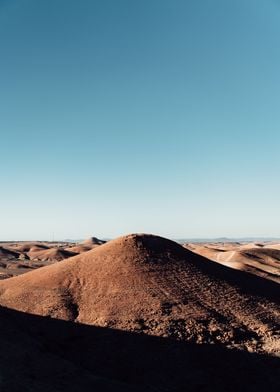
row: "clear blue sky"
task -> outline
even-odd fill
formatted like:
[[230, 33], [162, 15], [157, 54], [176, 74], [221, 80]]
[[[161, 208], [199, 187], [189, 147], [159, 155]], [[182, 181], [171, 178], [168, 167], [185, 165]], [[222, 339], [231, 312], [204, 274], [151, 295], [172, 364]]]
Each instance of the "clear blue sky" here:
[[257, 236], [280, 236], [279, 214], [280, 184], [279, 178], [280, 162], [280, 2], [275, 0], [75, 0], [0, 0], [0, 143], [1, 147], [0, 162], [0, 239], [49, 239], [82, 238], [90, 236], [111, 237], [131, 232], [151, 232], [170, 237]]

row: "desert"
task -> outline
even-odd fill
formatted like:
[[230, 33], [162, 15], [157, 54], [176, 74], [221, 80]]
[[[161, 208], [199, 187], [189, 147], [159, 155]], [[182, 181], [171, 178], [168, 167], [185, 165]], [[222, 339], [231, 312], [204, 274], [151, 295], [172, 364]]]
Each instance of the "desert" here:
[[225, 243], [185, 243], [184, 246], [188, 249], [209, 259], [230, 267], [244, 271], [269, 279], [273, 281], [280, 282], [280, 243], [267, 241], [262, 243], [237, 243], [233, 242]]
[[[183, 244], [151, 234], [132, 234], [107, 241], [98, 240], [94, 237], [78, 243], [6, 243], [2, 245], [2, 264], [15, 265], [6, 271], [22, 270], [12, 276], [3, 276], [0, 285], [2, 356], [1, 361], [3, 390], [13, 390], [17, 381], [9, 376], [13, 371], [7, 369], [5, 357], [13, 357], [13, 349], [18, 353], [14, 369], [30, 390], [49, 390], [50, 384], [57, 385], [58, 391], [96, 388], [102, 390], [157, 390], [161, 391], [188, 390], [226, 391], [241, 390], [244, 386], [248, 390], [277, 390], [279, 386], [279, 323], [280, 319], [279, 284], [277, 277], [277, 244], [260, 245], [228, 243], [192, 244]], [[255, 266], [248, 269], [246, 256], [249, 251], [248, 263], [257, 258], [261, 265], [273, 266], [273, 274]], [[217, 255], [231, 252], [230, 263], [217, 259]], [[28, 357], [29, 364], [26, 368], [22, 362], [24, 356]], [[263, 251], [255, 256], [254, 249]], [[46, 373], [47, 368], [50, 372], [50, 377]], [[239, 378], [234, 376], [238, 370]], [[64, 374], [68, 381], [63, 381]], [[27, 268], [19, 267], [26, 264]]]
[[124, 0], [0, 0], [0, 148], [0, 392], [280, 392], [280, 184], [279, 179], [280, 113], [280, 0], [144, 0], [140, 1]]

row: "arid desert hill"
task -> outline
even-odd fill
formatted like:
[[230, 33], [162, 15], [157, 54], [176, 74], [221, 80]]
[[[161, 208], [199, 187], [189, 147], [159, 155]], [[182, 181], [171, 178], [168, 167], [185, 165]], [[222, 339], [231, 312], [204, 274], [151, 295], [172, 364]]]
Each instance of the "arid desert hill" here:
[[127, 331], [142, 332], [151, 335], [174, 338], [188, 342], [220, 344], [232, 347], [244, 348], [256, 352], [279, 352], [279, 322], [280, 310], [279, 297], [280, 289], [278, 284], [255, 276], [220, 265], [190, 251], [175, 242], [157, 236], [133, 234], [109, 242], [90, 251], [53, 265], [41, 268], [23, 275], [0, 282], [0, 304], [9, 308], [29, 313], [98, 326], [114, 328]]
[[254, 243], [246, 244], [233, 244], [229, 243], [225, 244], [204, 244], [185, 244], [184, 246], [188, 249], [196, 253], [226, 266], [248, 272], [271, 280], [280, 283], [280, 249], [279, 244], [258, 244]]
[[55, 248], [41, 249], [36, 247], [32, 247], [27, 254], [30, 260], [41, 261], [39, 260], [46, 261], [60, 261], [73, 256], [77, 254], [77, 253], [66, 250], [61, 248]]
[[[32, 269], [32, 267], [22, 262], [23, 257], [23, 253], [19, 252], [11, 247], [11, 248], [4, 246], [0, 246], [0, 279], [5, 279], [25, 272]], [[25, 258], [27, 256], [24, 256], [24, 260]]]
[[10, 249], [0, 246], [0, 261], [5, 261], [17, 258], [19, 257], [20, 253], [15, 251], [11, 249]]
[[[43, 243], [33, 242], [23, 242], [21, 243], [11, 243], [10, 246], [12, 248], [19, 252], [25, 253], [30, 251], [31, 248], [35, 248], [43, 250], [44, 249], [49, 249], [49, 246]], [[6, 244], [6, 248], [8, 245], [9, 244]]]
[[106, 241], [98, 239], [97, 237], [91, 237], [77, 244], [73, 245], [70, 247], [65, 248], [65, 250], [77, 253], [81, 253], [94, 249], [94, 248], [104, 244], [106, 243]]
[[45, 242], [41, 241], [25, 242], [15, 242], [11, 241], [7, 242], [1, 242], [0, 249], [0, 280], [20, 275], [35, 269], [58, 262], [78, 254], [88, 251], [105, 243], [106, 242], [95, 237], [92, 237], [80, 243], [58, 242]]
[[49, 243], [47, 244], [35, 242], [30, 242], [16, 243], [11, 242], [7, 243], [3, 243], [0, 247], [0, 279], [5, 279], [22, 274], [27, 272], [65, 259], [73, 256], [78, 253], [65, 250], [64, 247], [55, 243]]
[[107, 242], [96, 237], [91, 237], [87, 239], [82, 242], [82, 244], [91, 246], [94, 245], [101, 245]]

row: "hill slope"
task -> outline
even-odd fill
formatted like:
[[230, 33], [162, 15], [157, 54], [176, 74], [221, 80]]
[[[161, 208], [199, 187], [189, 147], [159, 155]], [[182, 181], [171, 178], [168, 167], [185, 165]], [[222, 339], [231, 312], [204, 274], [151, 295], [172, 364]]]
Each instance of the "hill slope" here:
[[246, 244], [241, 246], [237, 245], [227, 244], [227, 246], [223, 246], [219, 244], [212, 245], [210, 244], [186, 244], [185, 247], [200, 255], [201, 255], [226, 266], [248, 272], [261, 277], [280, 283], [280, 250], [272, 246], [270, 247], [259, 244]]
[[279, 375], [279, 359], [270, 356], [255, 354], [211, 344], [191, 344], [173, 339], [153, 337], [143, 334], [120, 331], [115, 329], [97, 327], [28, 314], [0, 307], [0, 367], [1, 371], [0, 386], [1, 392], [81, 392], [90, 392], [94, 391], [111, 392], [176, 392], [182, 391], [197, 392], [234, 392], [238, 391], [255, 392], [278, 392], [280, 387]]
[[152, 335], [174, 337], [178, 339], [201, 343], [221, 343], [236, 347], [245, 347], [253, 351], [278, 351], [277, 334], [279, 330], [279, 285], [254, 276], [219, 265], [191, 252], [174, 242], [153, 235], [130, 235], [109, 242], [84, 254], [73, 257], [65, 261], [30, 272], [22, 276], [0, 282], [0, 305], [30, 313], [99, 326], [107, 326], [124, 330], [143, 332]]

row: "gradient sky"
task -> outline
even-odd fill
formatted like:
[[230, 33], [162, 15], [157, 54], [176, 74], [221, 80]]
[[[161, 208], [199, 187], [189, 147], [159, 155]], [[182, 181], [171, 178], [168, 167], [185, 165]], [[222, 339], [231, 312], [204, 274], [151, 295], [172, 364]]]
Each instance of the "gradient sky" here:
[[90, 236], [113, 237], [131, 232], [151, 232], [173, 238], [229, 236], [280, 236], [279, 216], [280, 183], [279, 179], [280, 115], [280, 2], [271, 0], [54, 0], [0, 0], [0, 188], [0, 240], [85, 238]]

